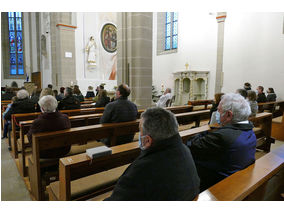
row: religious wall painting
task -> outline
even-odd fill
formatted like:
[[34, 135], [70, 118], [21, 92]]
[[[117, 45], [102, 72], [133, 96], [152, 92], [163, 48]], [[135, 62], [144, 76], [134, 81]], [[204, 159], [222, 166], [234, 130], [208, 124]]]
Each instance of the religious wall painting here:
[[102, 45], [105, 50], [110, 53], [114, 53], [117, 49], [117, 29], [115, 25], [110, 23], [108, 23], [104, 25], [101, 32], [101, 39]]

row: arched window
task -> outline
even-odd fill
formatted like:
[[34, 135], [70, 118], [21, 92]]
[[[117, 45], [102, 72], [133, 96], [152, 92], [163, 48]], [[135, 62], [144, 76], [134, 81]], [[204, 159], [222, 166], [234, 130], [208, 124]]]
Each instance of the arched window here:
[[22, 13], [20, 12], [8, 12], [8, 22], [9, 42], [9, 53], [10, 61], [9, 59], [10, 67], [10, 75], [24, 75], [23, 53], [23, 40]]
[[178, 17], [177, 12], [166, 12], [165, 35], [165, 50], [177, 49], [178, 37]]

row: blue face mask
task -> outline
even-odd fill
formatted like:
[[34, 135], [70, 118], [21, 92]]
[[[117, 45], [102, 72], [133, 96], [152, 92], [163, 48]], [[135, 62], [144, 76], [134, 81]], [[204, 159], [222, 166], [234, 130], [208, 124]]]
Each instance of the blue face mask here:
[[141, 150], [145, 150], [145, 147], [143, 147], [142, 142], [142, 140], [140, 140], [146, 136], [142, 136], [142, 138], [140, 133], [139, 131], [139, 147]]
[[217, 111], [215, 115], [216, 116], [216, 120], [218, 124], [221, 124], [220, 117], [220, 113]]

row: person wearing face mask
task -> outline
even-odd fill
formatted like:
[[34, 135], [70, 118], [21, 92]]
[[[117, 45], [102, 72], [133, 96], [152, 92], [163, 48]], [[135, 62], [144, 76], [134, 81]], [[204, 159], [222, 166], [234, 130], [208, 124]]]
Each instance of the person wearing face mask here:
[[174, 114], [169, 111], [159, 107], [154, 107], [146, 110], [141, 116], [139, 127], [140, 131], [139, 135], [139, 144], [141, 152], [137, 159], [129, 166], [119, 179], [115, 187], [111, 196], [105, 200], [118, 201], [160, 201], [173, 200], [177, 201], [192, 200], [199, 194], [199, 178], [190, 151], [183, 143], [178, 131], [178, 124]]
[[217, 110], [220, 114], [220, 119], [221, 127], [213, 131], [202, 133], [190, 139], [187, 144], [191, 151], [197, 168], [198, 174], [201, 180], [200, 187], [201, 192], [234, 173], [247, 167], [255, 162], [256, 141], [256, 137], [253, 131], [253, 124], [248, 121], [251, 111], [249, 104], [240, 94], [229, 93], [223, 96]]
[[[133, 121], [137, 119], [138, 111], [137, 112], [137, 107], [135, 104], [128, 100], [128, 96], [129, 96], [131, 91], [130, 90], [127, 84], [122, 84], [120, 85], [119, 85], [116, 91], [115, 98], [116, 98], [114, 102], [108, 103], [105, 107], [104, 112], [100, 120], [100, 123], [104, 124], [105, 123], [113, 123], [124, 122]], [[133, 141], [134, 135], [135, 134], [129, 134], [131, 135], [118, 136], [116, 142], [117, 145], [127, 143]], [[109, 138], [108, 139], [104, 139], [101, 141], [107, 145], [110, 145], [110, 140]]]
[[[67, 129], [71, 128], [71, 124], [69, 119], [68, 116], [56, 110], [57, 106], [57, 101], [54, 96], [50, 95], [46, 95], [48, 96], [43, 96], [39, 101], [38, 103], [42, 112], [33, 122], [27, 135], [30, 145], [32, 142], [32, 134], [42, 132], [54, 131]], [[69, 145], [62, 148], [51, 149], [49, 150], [45, 150], [40, 153], [42, 159], [43, 158], [54, 158], [61, 157], [68, 153], [70, 150], [71, 146]]]

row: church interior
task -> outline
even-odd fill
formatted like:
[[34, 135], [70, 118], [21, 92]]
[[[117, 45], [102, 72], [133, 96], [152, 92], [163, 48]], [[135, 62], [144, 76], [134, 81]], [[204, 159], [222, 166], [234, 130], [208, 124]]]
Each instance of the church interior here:
[[[250, 164], [195, 195], [193, 201], [284, 201], [284, 44], [284, 12], [240, 12], [236, 11], [220, 12], [195, 11], [161, 12], [8, 12], [1, 12], [1, 184], [1, 201], [101, 201], [109, 197], [114, 199], [123, 183], [121, 178], [141, 156], [148, 137], [140, 134], [141, 122], [146, 125], [146, 114], [151, 107], [163, 108], [176, 118], [178, 131], [182, 142], [187, 146], [194, 146], [187, 142], [198, 134], [214, 131], [221, 126], [223, 114], [219, 112], [217, 93], [224, 97], [229, 94], [245, 91], [246, 95], [237, 94], [248, 103], [250, 91], [256, 95], [255, 101], [257, 109], [254, 116], [243, 119], [254, 126], [251, 130], [256, 142], [253, 148], [253, 163]], [[41, 105], [44, 98], [41, 93], [49, 87], [52, 94], [46, 95], [56, 97], [58, 109], [70, 122], [68, 130], [48, 130], [30, 133], [33, 128], [44, 128], [39, 125], [35, 127], [36, 119], [46, 113]], [[128, 90], [128, 101], [135, 105], [137, 114], [134, 121], [118, 122], [102, 122], [110, 108]], [[39, 111], [25, 111], [10, 113], [10, 121], [6, 116], [18, 100], [23, 89], [28, 95], [28, 99], [32, 100], [34, 95], [38, 95], [34, 105]], [[60, 108], [69, 88], [78, 98], [82, 95], [78, 108]], [[44, 151], [59, 149], [70, 144], [69, 153], [60, 157], [48, 158], [40, 157]], [[89, 152], [102, 146], [111, 153], [96, 157], [90, 157]], [[118, 144], [118, 138], [128, 134], [135, 135], [129, 143]], [[98, 107], [98, 98], [106, 94], [109, 103]], [[220, 122], [212, 123], [213, 107], [219, 115]], [[267, 101], [257, 101], [261, 87]], [[11, 98], [3, 99], [9, 90], [17, 100]], [[275, 99], [267, 100], [270, 93], [275, 94]], [[168, 200], [165, 194], [160, 200]], [[222, 98], [220, 103], [224, 103], [227, 98]], [[107, 143], [103, 140], [107, 138], [112, 138]], [[194, 148], [192, 149], [193, 160], [195, 158]], [[161, 100], [171, 93], [170, 98]], [[3, 135], [5, 127], [7, 136]], [[236, 154], [232, 151], [230, 158]], [[89, 93], [97, 94], [89, 97]], [[214, 154], [208, 152], [207, 157]], [[63, 99], [58, 99], [62, 93]], [[57, 123], [50, 123], [51, 127]], [[233, 139], [234, 135], [227, 137]], [[76, 95], [76, 89], [80, 92]]]

